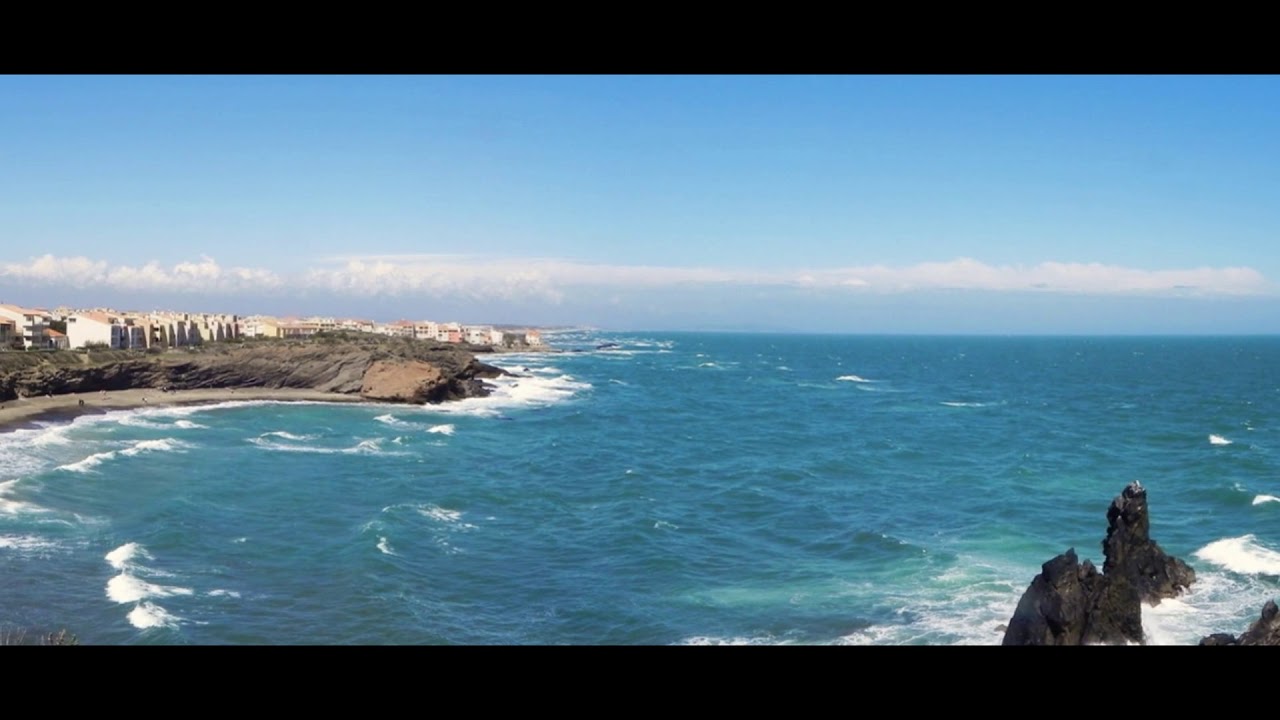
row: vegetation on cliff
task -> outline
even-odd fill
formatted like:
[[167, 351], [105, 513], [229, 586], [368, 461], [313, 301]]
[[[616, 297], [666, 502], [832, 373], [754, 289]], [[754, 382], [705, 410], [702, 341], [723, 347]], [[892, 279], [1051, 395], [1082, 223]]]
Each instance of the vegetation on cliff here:
[[[0, 402], [24, 396], [132, 389], [180, 390], [210, 388], [297, 388], [358, 395], [370, 399], [407, 402], [438, 402], [488, 394], [481, 380], [506, 374], [500, 369], [477, 360], [475, 353], [492, 352], [492, 348], [356, 333], [332, 333], [307, 339], [221, 343], [169, 350], [107, 350], [0, 353]], [[374, 365], [378, 368], [374, 382], [366, 382], [366, 374]]]

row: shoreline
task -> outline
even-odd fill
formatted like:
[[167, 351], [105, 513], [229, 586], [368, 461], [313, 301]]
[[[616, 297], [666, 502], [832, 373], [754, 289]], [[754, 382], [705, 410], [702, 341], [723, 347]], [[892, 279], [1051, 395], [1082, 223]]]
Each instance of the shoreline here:
[[23, 429], [37, 428], [36, 422], [70, 422], [81, 415], [94, 415], [116, 410], [126, 410], [147, 407], [212, 404], [230, 401], [269, 400], [286, 402], [309, 401], [352, 403], [365, 402], [360, 396], [307, 389], [289, 388], [213, 388], [162, 392], [156, 389], [133, 389], [109, 391], [103, 393], [75, 393], [17, 399], [0, 402], [0, 435]]

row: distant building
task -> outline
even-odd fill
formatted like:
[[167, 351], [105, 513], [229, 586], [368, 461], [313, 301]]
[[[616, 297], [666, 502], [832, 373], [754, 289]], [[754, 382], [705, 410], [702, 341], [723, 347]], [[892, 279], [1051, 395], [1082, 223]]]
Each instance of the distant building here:
[[67, 335], [49, 327], [46, 331], [49, 346], [55, 349], [65, 350], [70, 348], [69, 341]]
[[21, 349], [21, 341], [20, 337], [15, 330], [15, 323], [9, 320], [0, 320], [0, 350], [14, 349], [15, 345]]
[[92, 312], [75, 313], [66, 317], [68, 346], [74, 348], [83, 348], [91, 344], [104, 346], [114, 349], [124, 349], [128, 347], [129, 340], [124, 326], [118, 323], [116, 318], [101, 312]]
[[45, 331], [53, 318], [45, 310], [24, 308], [12, 305], [0, 304], [0, 321], [9, 320], [14, 326], [13, 334], [20, 338], [24, 349], [47, 347], [48, 340]]

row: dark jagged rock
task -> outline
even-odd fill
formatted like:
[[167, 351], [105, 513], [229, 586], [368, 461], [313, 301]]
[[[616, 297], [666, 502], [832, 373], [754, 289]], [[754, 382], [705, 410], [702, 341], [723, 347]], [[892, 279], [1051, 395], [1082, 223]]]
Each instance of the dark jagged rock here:
[[1125, 583], [1112, 583], [1089, 561], [1080, 562], [1072, 548], [1042, 565], [1042, 573], [1038, 574], [1020, 600], [1014, 615], [1008, 624], [1002, 645], [1074, 645], [1108, 643], [1142, 642], [1140, 610], [1133, 587]]
[[1106, 561], [1101, 574], [1090, 561], [1079, 562], [1073, 548], [1046, 563], [1021, 598], [1004, 636], [1003, 645], [1060, 645], [1144, 643], [1141, 621], [1141, 603], [1175, 596], [1195, 579], [1194, 572], [1182, 561], [1166, 554], [1149, 537], [1149, 521], [1145, 490], [1135, 481], [1114, 499], [1107, 513], [1109, 528], [1103, 544]]
[[[490, 389], [481, 379], [501, 376], [507, 372], [479, 361], [471, 350], [436, 342], [371, 337], [330, 341], [278, 341], [209, 345], [193, 350], [172, 350], [167, 352], [109, 351], [100, 359], [93, 353], [13, 353], [9, 367], [0, 368], [0, 402], [14, 397], [146, 388], [181, 390], [212, 388], [299, 388], [362, 396], [387, 401], [431, 403], [488, 395]], [[366, 384], [366, 376], [374, 371], [379, 383]]]
[[1113, 501], [1107, 512], [1109, 525], [1106, 537], [1102, 544], [1105, 557], [1103, 572], [1107, 577], [1123, 576], [1137, 591], [1142, 601], [1156, 606], [1162, 599], [1175, 597], [1188, 588], [1195, 580], [1195, 573], [1186, 563], [1165, 553], [1149, 536], [1149, 520], [1146, 491], [1138, 482], [1129, 484]]
[[1207, 636], [1200, 641], [1199, 645], [1242, 645], [1280, 646], [1280, 610], [1274, 600], [1270, 600], [1264, 605], [1260, 618], [1256, 621], [1242, 634], [1238, 638], [1226, 633], [1218, 633]]

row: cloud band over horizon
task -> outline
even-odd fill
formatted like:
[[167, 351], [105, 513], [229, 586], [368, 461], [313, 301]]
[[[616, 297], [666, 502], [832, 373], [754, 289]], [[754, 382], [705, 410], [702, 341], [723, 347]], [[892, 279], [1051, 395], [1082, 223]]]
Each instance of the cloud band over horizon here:
[[894, 294], [933, 290], [1163, 296], [1261, 296], [1274, 294], [1274, 288], [1260, 272], [1250, 267], [1205, 267], [1153, 270], [1095, 263], [1045, 261], [1034, 265], [991, 265], [968, 257], [897, 267], [874, 265], [819, 269], [774, 270], [606, 264], [547, 258], [494, 258], [460, 255], [377, 255], [322, 258], [289, 273], [250, 267], [223, 267], [210, 257], [163, 266], [154, 260], [140, 265], [114, 264], [81, 256], [63, 258], [47, 254], [21, 262], [0, 263], [0, 282], [137, 292], [213, 294], [318, 291], [358, 297], [393, 296], [449, 297], [474, 300], [563, 302], [575, 288], [605, 288], [639, 290], [697, 286], [786, 287], [864, 293]]

